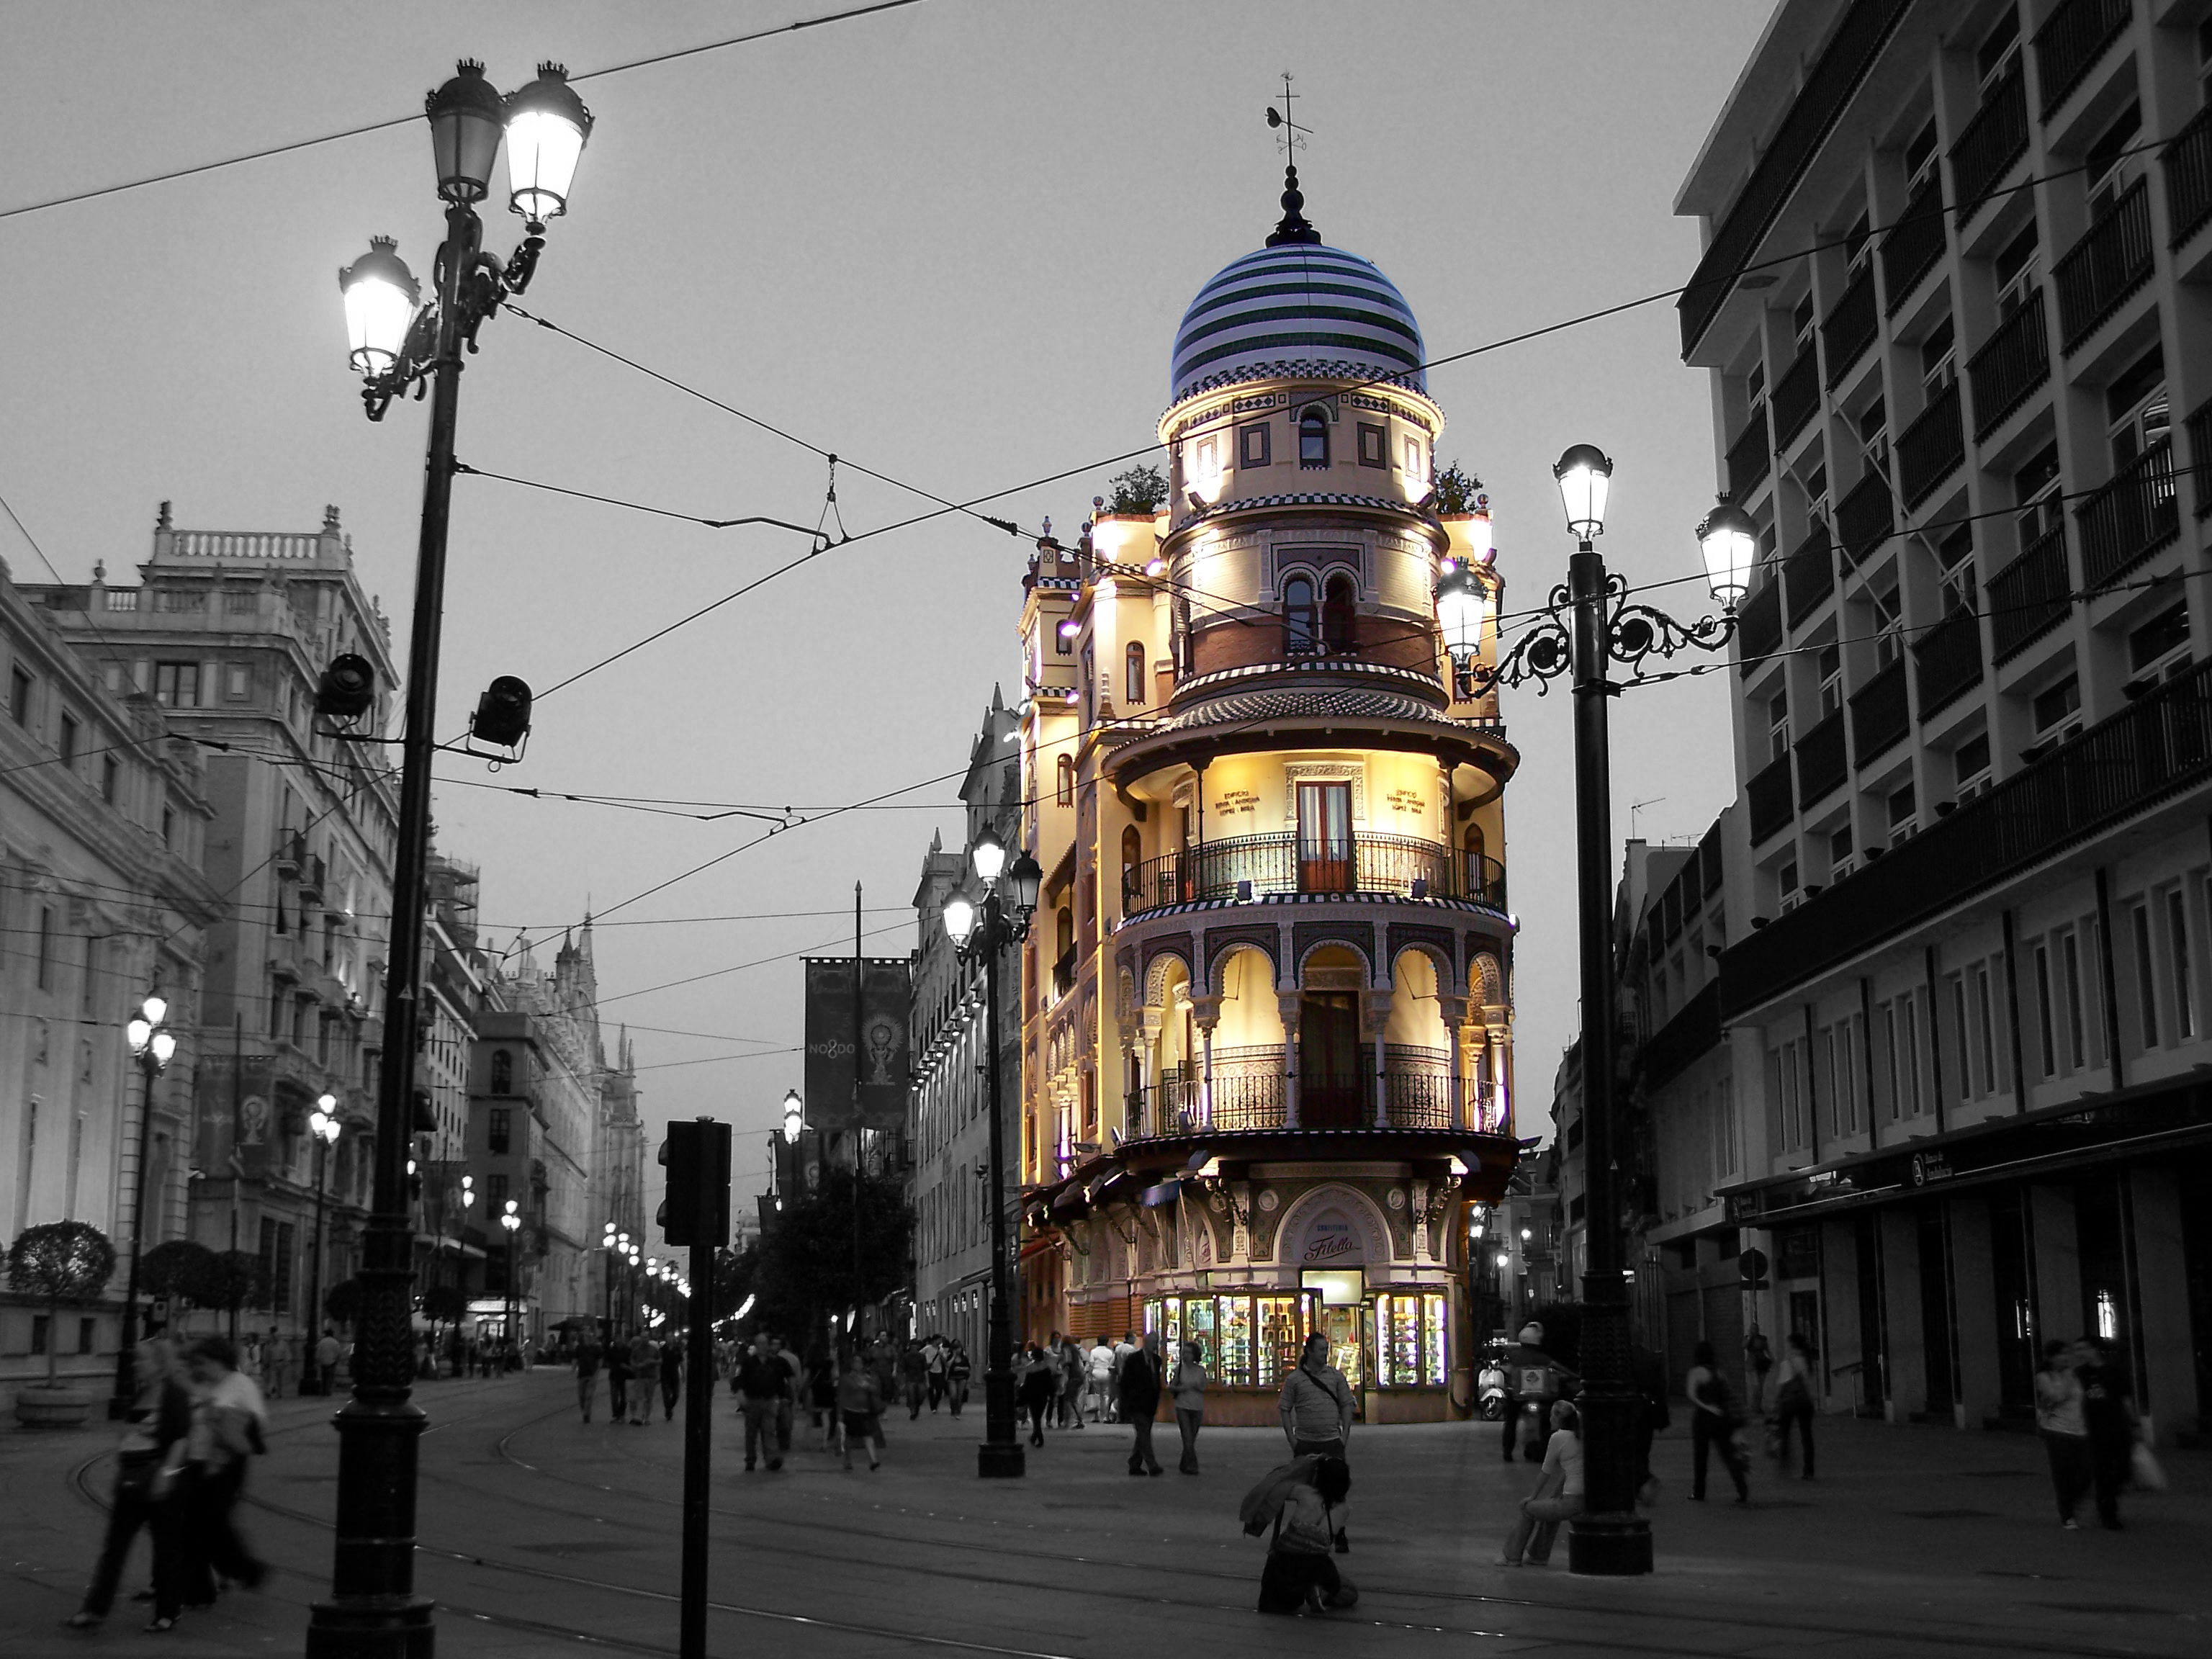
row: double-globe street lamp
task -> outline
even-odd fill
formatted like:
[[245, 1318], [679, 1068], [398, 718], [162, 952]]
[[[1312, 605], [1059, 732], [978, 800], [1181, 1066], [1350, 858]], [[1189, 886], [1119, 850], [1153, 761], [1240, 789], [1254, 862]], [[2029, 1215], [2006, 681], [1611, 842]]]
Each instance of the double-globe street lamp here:
[[520, 1352], [516, 1326], [518, 1298], [516, 1294], [517, 1251], [519, 1231], [522, 1225], [518, 1200], [508, 1199], [498, 1220], [507, 1235], [507, 1267], [505, 1279], [505, 1334], [511, 1354]]
[[174, 1054], [178, 1038], [166, 1026], [168, 1002], [157, 991], [149, 993], [126, 1026], [126, 1036], [143, 1079], [142, 1121], [133, 1181], [131, 1233], [124, 1309], [114, 1386], [107, 1412], [111, 1419], [121, 1419], [130, 1409], [137, 1394], [136, 1350], [139, 1337], [138, 1310], [147, 1180], [152, 1143], [152, 1121], [157, 1079]]
[[957, 892], [943, 905], [944, 924], [963, 963], [981, 957], [985, 972], [988, 1110], [989, 1135], [992, 1303], [988, 1328], [988, 1364], [985, 1383], [987, 1437], [979, 1449], [978, 1475], [988, 1478], [1018, 1477], [1025, 1474], [1025, 1457], [1016, 1431], [1011, 1316], [1011, 1280], [1006, 1196], [999, 967], [1000, 951], [1025, 937], [1037, 902], [1042, 872], [1036, 859], [1024, 849], [1008, 866], [1006, 848], [987, 825], [970, 845], [969, 860], [985, 895], [981, 906]]
[[1650, 656], [1668, 657], [1685, 647], [1718, 652], [1731, 640], [1757, 549], [1756, 526], [1723, 495], [1697, 532], [1712, 597], [1723, 613], [1687, 625], [1630, 599], [1626, 583], [1607, 570], [1594, 544], [1603, 530], [1613, 464], [1595, 446], [1575, 445], [1554, 467], [1576, 551], [1570, 558], [1568, 583], [1553, 589], [1545, 612], [1493, 667], [1477, 660], [1483, 634], [1495, 626], [1495, 592], [1486, 574], [1462, 566], [1446, 571], [1437, 589], [1437, 617], [1465, 692], [1474, 696], [1502, 684], [1545, 683], [1572, 672], [1584, 1133], [1582, 1153], [1589, 1220], [1581, 1341], [1582, 1408], [1587, 1467], [1585, 1512], [1571, 1522], [1570, 1570], [1595, 1575], [1642, 1574], [1653, 1569], [1650, 1528], [1635, 1509], [1640, 1471], [1637, 1418], [1646, 1408], [1632, 1377], [1615, 1143], [1612, 835], [1607, 700], [1622, 688], [1608, 677], [1613, 663], [1636, 672]]
[[[429, 303], [389, 239], [373, 240], [369, 252], [340, 273], [352, 365], [363, 374], [365, 412], [380, 420], [393, 398], [428, 383], [431, 408], [402, 740], [402, 787], [395, 860], [373, 1200], [362, 1268], [362, 1322], [351, 1399], [336, 1419], [340, 1439], [332, 1592], [311, 1612], [306, 1650], [310, 1659], [427, 1658], [435, 1640], [431, 1601], [414, 1591], [416, 1464], [424, 1414], [412, 1404], [411, 1249], [404, 1172], [419, 1030], [434, 731], [459, 371], [481, 325], [529, 283], [542, 249], [546, 221], [562, 213], [592, 119], [556, 64], [541, 64], [538, 79], [504, 99], [485, 81], [480, 64], [468, 63], [427, 100], [439, 195], [446, 203], [447, 236], [437, 254]], [[525, 240], [504, 264], [485, 254], [475, 204], [486, 199], [504, 139], [512, 207], [527, 223]]]
[[[307, 1126], [314, 1143], [314, 1172], [315, 1212], [313, 1259], [311, 1287], [309, 1344], [312, 1348], [323, 1319], [324, 1276], [326, 1255], [325, 1227], [327, 1193], [327, 1156], [342, 1135], [343, 1127], [336, 1111], [339, 1102], [329, 1092], [319, 1097], [316, 1109], [309, 1114]], [[322, 1380], [326, 1393], [331, 1379], [326, 1375]]]

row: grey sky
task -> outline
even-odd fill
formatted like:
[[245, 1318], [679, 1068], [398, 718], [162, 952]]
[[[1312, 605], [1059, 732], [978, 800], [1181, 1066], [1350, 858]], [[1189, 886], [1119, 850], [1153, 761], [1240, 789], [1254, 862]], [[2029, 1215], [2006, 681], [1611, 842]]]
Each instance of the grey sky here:
[[[961, 499], [1150, 444], [1176, 321], [1200, 284], [1272, 227], [1282, 166], [1261, 117], [1287, 67], [1316, 137], [1301, 162], [1310, 216], [1329, 243], [1374, 258], [1408, 297], [1436, 357], [1680, 283], [1697, 252], [1670, 199], [1769, 11], [1771, 0], [1611, 0], [1607, 3], [928, 4], [580, 83], [599, 122], [526, 304], [552, 320], [861, 463]], [[308, 530], [335, 501], [404, 655], [424, 417], [412, 403], [370, 426], [344, 365], [336, 270], [384, 233], [424, 277], [441, 225], [420, 120], [397, 129], [0, 223], [0, 489], [67, 580], [143, 560], [159, 499], [189, 528]], [[496, 776], [448, 757], [443, 773], [553, 790], [825, 807], [957, 769], [994, 678], [1018, 684], [1014, 629], [1026, 543], [951, 518], [831, 553], [541, 703], [526, 765]], [[469, 54], [511, 88], [547, 57], [581, 71], [840, 8], [831, 0], [640, 5], [0, 3], [0, 209], [401, 114]], [[1437, 369], [1431, 384], [1451, 422], [1439, 453], [1477, 470], [1493, 494], [1510, 608], [1540, 604], [1568, 553], [1548, 465], [1570, 441], [1597, 441], [1617, 462], [1608, 557], [1632, 582], [1690, 576], [1715, 471], [1705, 377], [1680, 366], [1670, 303]], [[805, 550], [784, 532], [714, 531], [464, 477], [456, 489], [441, 729], [454, 728], [493, 673], [544, 687]], [[459, 455], [476, 466], [714, 517], [817, 519], [826, 472], [818, 459], [515, 318], [496, 319], [464, 378]], [[440, 844], [484, 866], [483, 915], [498, 945], [611, 906], [751, 836], [754, 828], [443, 788]], [[1508, 798], [1522, 1101], [1540, 1109], [1576, 1018], [1567, 699], [1519, 691], [1505, 705], [1524, 762]], [[776, 838], [609, 920], [808, 910], [903, 905], [941, 809], [860, 812]], [[1615, 822], [1655, 837], [1694, 836], [1732, 790], [1725, 687], [1717, 675], [1633, 692], [1615, 704]], [[668, 1066], [744, 1047], [647, 1031], [637, 1044], [648, 1120], [711, 1112], [738, 1122], [742, 1188], [799, 1056]], [[849, 916], [603, 929], [597, 959], [607, 996], [849, 935]], [[798, 1043], [799, 975], [787, 963], [609, 1003], [610, 1022]], [[1103, 466], [988, 509], [1072, 532], [1116, 466]], [[845, 471], [838, 501], [854, 532], [928, 504]], [[33, 550], [0, 523], [0, 554], [23, 581], [47, 579]], [[871, 916], [872, 953], [912, 944], [911, 914]], [[1661, 595], [1694, 614], [1705, 597], [1695, 581]], [[503, 253], [521, 225], [499, 214], [487, 240]]]

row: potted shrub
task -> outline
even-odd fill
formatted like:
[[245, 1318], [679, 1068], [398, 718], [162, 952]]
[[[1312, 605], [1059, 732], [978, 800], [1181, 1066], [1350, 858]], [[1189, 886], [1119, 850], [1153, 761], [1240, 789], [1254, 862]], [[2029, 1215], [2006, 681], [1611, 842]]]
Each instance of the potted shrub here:
[[78, 1428], [87, 1421], [95, 1397], [92, 1389], [62, 1384], [58, 1377], [59, 1310], [64, 1304], [78, 1304], [96, 1295], [112, 1278], [116, 1259], [115, 1249], [103, 1232], [84, 1222], [62, 1221], [28, 1227], [10, 1246], [5, 1264], [10, 1289], [44, 1300], [47, 1309], [46, 1382], [19, 1389], [15, 1402], [16, 1418], [25, 1428]]

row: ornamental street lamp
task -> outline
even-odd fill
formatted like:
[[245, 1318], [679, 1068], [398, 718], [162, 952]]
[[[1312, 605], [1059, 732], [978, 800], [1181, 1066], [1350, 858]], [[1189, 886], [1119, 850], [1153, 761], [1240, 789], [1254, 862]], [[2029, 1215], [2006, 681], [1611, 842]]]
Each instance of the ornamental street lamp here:
[[115, 1382], [108, 1409], [110, 1419], [120, 1419], [127, 1413], [136, 1396], [135, 1352], [139, 1338], [138, 1306], [144, 1213], [156, 1080], [174, 1054], [177, 1039], [166, 1025], [167, 1001], [156, 990], [144, 998], [138, 1013], [126, 1024], [126, 1036], [143, 1079], [142, 1122], [132, 1182], [131, 1230], [126, 1286]]
[[1493, 597], [1481, 584], [1471, 627], [1464, 571], [1447, 574], [1437, 587], [1438, 617], [1464, 689], [1473, 696], [1502, 684], [1546, 684], [1571, 672], [1574, 706], [1584, 1129], [1583, 1155], [1589, 1224], [1583, 1293], [1582, 1407], [1587, 1468], [1585, 1512], [1571, 1522], [1570, 1569], [1586, 1575], [1648, 1574], [1653, 1560], [1649, 1524], [1636, 1512], [1638, 1414], [1645, 1408], [1633, 1385], [1615, 1152], [1613, 909], [1607, 699], [1622, 689], [1607, 677], [1613, 662], [1638, 670], [1650, 656], [1670, 657], [1684, 647], [1717, 652], [1733, 637], [1757, 537], [1748, 516], [1723, 498], [1698, 531], [1712, 595], [1723, 614], [1686, 624], [1628, 599], [1626, 583], [1608, 572], [1593, 544], [1603, 532], [1613, 465], [1595, 446], [1573, 446], [1555, 466], [1569, 532], [1577, 541], [1566, 585], [1555, 588], [1545, 613], [1494, 667], [1478, 663], [1475, 652]]
[[612, 1339], [613, 1284], [617, 1268], [617, 1237], [625, 1237], [618, 1235], [616, 1223], [611, 1220], [605, 1224], [601, 1245], [603, 1255], [603, 1305], [602, 1334], [605, 1340]]
[[505, 1311], [506, 1334], [511, 1352], [520, 1352], [520, 1346], [516, 1328], [518, 1301], [516, 1294], [517, 1244], [521, 1222], [517, 1200], [506, 1200], [504, 1212], [500, 1218], [500, 1224], [507, 1233], [507, 1257], [505, 1291]]
[[988, 1478], [1020, 1477], [1025, 1474], [1025, 1456], [1015, 1424], [1009, 1247], [1005, 1198], [1006, 1188], [1003, 1121], [999, 962], [1001, 951], [1025, 938], [1037, 902], [1042, 872], [1036, 859], [1024, 850], [1008, 866], [1005, 843], [986, 825], [969, 849], [970, 862], [985, 890], [981, 908], [957, 891], [943, 906], [944, 924], [963, 963], [981, 957], [985, 971], [986, 1038], [989, 1130], [992, 1301], [985, 1390], [988, 1437], [979, 1448], [978, 1475]]
[[[351, 1400], [337, 1418], [340, 1443], [332, 1594], [313, 1607], [305, 1651], [313, 1659], [421, 1659], [435, 1641], [431, 1601], [415, 1593], [416, 1470], [424, 1414], [410, 1402], [413, 1363], [409, 1310], [413, 1248], [404, 1175], [420, 1017], [432, 756], [461, 354], [505, 299], [525, 291], [538, 261], [547, 220], [563, 213], [592, 118], [556, 64], [541, 64], [538, 80], [502, 100], [475, 63], [466, 63], [425, 105], [447, 227], [428, 303], [388, 238], [342, 273], [350, 362], [364, 375], [364, 410], [379, 421], [394, 398], [428, 386], [431, 410], [403, 729], [401, 802], [395, 853], [384, 1053], [398, 1060], [382, 1068], [379, 1092], [373, 1202], [362, 1268], [362, 1317]], [[487, 198], [503, 133], [507, 147], [511, 207], [526, 219], [526, 237], [504, 264], [482, 252], [482, 226], [473, 205]]]
[[[310, 1306], [311, 1333], [322, 1322], [323, 1280], [326, 1252], [325, 1231], [327, 1156], [343, 1130], [336, 1111], [337, 1100], [327, 1092], [319, 1097], [317, 1109], [308, 1115], [308, 1128], [315, 1144], [315, 1239]], [[325, 1392], [330, 1380], [325, 1377]]]
[[787, 1091], [783, 1102], [781, 1131], [785, 1146], [797, 1146], [804, 1128], [804, 1109], [801, 1097], [795, 1088]]

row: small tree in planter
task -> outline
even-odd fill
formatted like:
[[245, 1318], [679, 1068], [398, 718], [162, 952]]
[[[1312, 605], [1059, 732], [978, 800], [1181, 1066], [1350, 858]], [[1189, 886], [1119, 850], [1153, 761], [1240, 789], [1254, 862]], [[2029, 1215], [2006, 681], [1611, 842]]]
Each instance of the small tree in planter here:
[[80, 1304], [100, 1292], [112, 1276], [117, 1258], [114, 1247], [103, 1232], [84, 1222], [64, 1221], [31, 1226], [15, 1239], [6, 1257], [7, 1279], [11, 1290], [43, 1299], [47, 1308], [47, 1376], [44, 1387], [27, 1387], [18, 1391], [16, 1415], [27, 1426], [79, 1426], [84, 1422], [93, 1401], [90, 1393], [63, 1388], [58, 1379], [59, 1309], [65, 1304]]
[[1109, 486], [1111, 492], [1105, 510], [1116, 514], [1154, 514], [1167, 498], [1168, 486], [1165, 478], [1157, 468], [1141, 464], [1115, 477]]
[[1436, 495], [1435, 510], [1440, 515], [1462, 514], [1474, 512], [1482, 499], [1483, 486], [1479, 477], [1468, 472], [1455, 461], [1435, 475], [1433, 485]]

